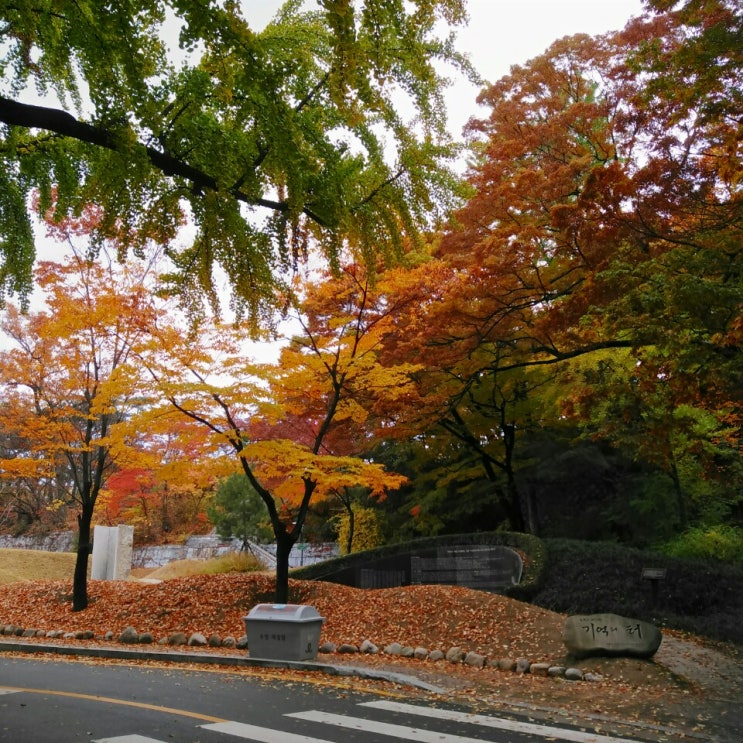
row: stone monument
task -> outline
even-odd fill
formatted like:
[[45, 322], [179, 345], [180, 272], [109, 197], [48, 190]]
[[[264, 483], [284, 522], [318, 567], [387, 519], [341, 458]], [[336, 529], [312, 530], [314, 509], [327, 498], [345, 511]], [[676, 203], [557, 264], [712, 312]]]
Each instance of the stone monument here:
[[130, 575], [132, 563], [132, 551], [134, 527], [127, 525], [121, 525], [115, 527], [95, 526], [93, 544], [91, 576], [91, 580], [127, 580]]
[[563, 640], [570, 654], [577, 658], [599, 655], [610, 656], [624, 656], [644, 658], [651, 658], [658, 649], [662, 640], [662, 634], [655, 625], [639, 620], [608, 613], [607, 614], [577, 615], [568, 617], [564, 625]]

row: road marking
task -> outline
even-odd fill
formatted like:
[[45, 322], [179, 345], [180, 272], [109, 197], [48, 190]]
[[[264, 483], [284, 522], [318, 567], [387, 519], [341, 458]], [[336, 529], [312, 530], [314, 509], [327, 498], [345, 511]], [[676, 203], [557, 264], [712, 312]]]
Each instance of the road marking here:
[[468, 737], [394, 724], [379, 722], [372, 720], [317, 711], [310, 711], [288, 714], [286, 716], [313, 722], [333, 725], [342, 728], [375, 733], [418, 743], [482, 743], [482, 739]]
[[390, 701], [381, 700], [371, 702], [361, 703], [360, 706], [377, 709], [416, 715], [443, 720], [489, 727], [514, 732], [556, 738], [560, 740], [573, 741], [577, 743], [634, 743], [629, 739], [606, 736], [594, 733], [543, 725], [539, 724], [514, 721], [481, 715], [436, 708], [430, 708]]
[[138, 708], [163, 713], [176, 715], [208, 722], [223, 722], [225, 719], [186, 710], [121, 699], [71, 692], [54, 690], [13, 687], [4, 687], [4, 693], [29, 693], [70, 698]]
[[162, 741], [136, 734], [127, 735], [94, 740], [92, 743], [163, 743]]
[[331, 743], [325, 740], [298, 734], [236, 722], [221, 722], [213, 724], [199, 726], [204, 729], [227, 734], [236, 737], [263, 743]]
[[0, 687], [0, 695], [18, 693], [19, 690], [14, 688], [10, 688]]

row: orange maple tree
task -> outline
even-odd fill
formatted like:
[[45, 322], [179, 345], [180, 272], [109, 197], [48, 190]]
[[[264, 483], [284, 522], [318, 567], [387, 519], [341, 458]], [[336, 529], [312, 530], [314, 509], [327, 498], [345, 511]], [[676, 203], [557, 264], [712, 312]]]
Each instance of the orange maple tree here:
[[[741, 220], [740, 124], [732, 113], [741, 97], [740, 48], [733, 42], [741, 20], [725, 2], [713, 2], [703, 8], [688, 2], [680, 12], [646, 13], [619, 32], [599, 37], [578, 36], [557, 41], [546, 52], [484, 90], [479, 101], [491, 108], [488, 117], [469, 123], [478, 154], [467, 176], [474, 193], [433, 247], [431, 261], [417, 271], [419, 306], [407, 312], [387, 352], [419, 361], [425, 370], [417, 376], [419, 399], [397, 432], [431, 423], [482, 454], [481, 467], [500, 469], [510, 488], [513, 436], [565, 413], [559, 404], [588, 379], [577, 375], [557, 379], [549, 369], [563, 370], [578, 356], [597, 369], [610, 353], [634, 353], [635, 363], [648, 364], [643, 376], [649, 403], [670, 380], [676, 392], [669, 405], [697, 407], [731, 423], [740, 416]], [[563, 393], [549, 392], [552, 411], [538, 402], [539, 393], [553, 376]], [[668, 68], [681, 71], [691, 84], [682, 90], [665, 74]], [[515, 527], [523, 526], [516, 492], [510, 518]], [[593, 423], [587, 403], [581, 410], [585, 425]], [[648, 405], [658, 413], [657, 428], [664, 426], [661, 407]], [[596, 395], [581, 398], [601, 401], [601, 391], [592, 383]], [[710, 64], [723, 75], [709, 75]]]
[[91, 545], [91, 524], [96, 501], [115, 465], [111, 446], [113, 429], [130, 411], [135, 379], [128, 364], [134, 341], [142, 333], [137, 318], [149, 312], [150, 298], [142, 273], [133, 265], [125, 271], [116, 270], [113, 263], [92, 262], [75, 250], [65, 263], [41, 262], [36, 271], [36, 280], [43, 293], [45, 309], [25, 315], [9, 304], [1, 327], [10, 345], [0, 353], [1, 393], [0, 422], [4, 430], [16, 432], [29, 446], [26, 455], [0, 459], [0, 474], [5, 478], [29, 477], [42, 482], [54, 482], [63, 498], [78, 505], [78, 544], [73, 586], [73, 610], [81, 610], [87, 607], [87, 568]]
[[312, 499], [331, 496], [337, 489], [360, 486], [379, 497], [405, 479], [361, 457], [355, 444], [373, 410], [374, 393], [401, 394], [410, 366], [382, 367], [376, 354], [387, 328], [388, 312], [372, 305], [371, 283], [360, 269], [348, 268], [337, 279], [300, 290], [306, 297], [296, 304], [299, 332], [282, 348], [278, 364], [255, 363], [244, 351], [245, 329], [238, 324], [202, 322], [189, 331], [160, 321], [149, 328], [150, 341], [140, 347], [137, 354], [150, 373], [149, 396], [153, 403], [138, 420], [163, 420], [184, 417], [200, 424], [209, 432], [215, 467], [227, 474], [236, 470], [242, 472], [266, 505], [277, 545], [276, 600], [287, 602], [289, 552], [298, 540]]

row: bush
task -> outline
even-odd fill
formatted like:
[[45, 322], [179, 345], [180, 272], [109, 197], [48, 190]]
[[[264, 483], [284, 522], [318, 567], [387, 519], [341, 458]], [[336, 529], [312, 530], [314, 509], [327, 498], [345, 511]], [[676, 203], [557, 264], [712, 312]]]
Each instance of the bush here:
[[[645, 620], [667, 628], [689, 631], [713, 639], [743, 643], [743, 624], [739, 621], [743, 613], [743, 572], [738, 567], [714, 561], [680, 559], [658, 553], [629, 548], [613, 543], [566, 540], [545, 540], [547, 570], [542, 587], [533, 598], [532, 603], [565, 614], [610, 612]], [[657, 600], [653, 600], [651, 581], [641, 578], [644, 567], [664, 568], [667, 576], [659, 582]]]
[[707, 560], [717, 560], [736, 565], [743, 568], [743, 529], [731, 526], [718, 524], [713, 526], [703, 526], [692, 528], [670, 541], [664, 544], [661, 548], [663, 552], [674, 557]]

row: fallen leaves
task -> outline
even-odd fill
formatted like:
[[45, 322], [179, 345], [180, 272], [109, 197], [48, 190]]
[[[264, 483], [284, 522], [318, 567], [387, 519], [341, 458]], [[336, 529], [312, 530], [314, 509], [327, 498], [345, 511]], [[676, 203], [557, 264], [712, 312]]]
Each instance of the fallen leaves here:
[[[566, 616], [497, 595], [454, 586], [432, 585], [366, 590], [328, 583], [291, 580], [289, 589], [292, 603], [313, 605], [324, 618], [320, 642], [359, 644], [367, 638], [381, 648], [393, 642], [433, 650], [458, 646], [493, 659], [508, 657], [562, 663], [566, 660], [560, 633]], [[156, 640], [178, 632], [238, 637], [245, 633], [243, 618], [257, 603], [273, 603], [274, 578], [266, 574], [193, 575], [152, 584], [132, 581], [89, 581], [89, 607], [80, 613], [71, 611], [71, 582], [59, 581], [16, 582], [0, 586], [0, 627], [10, 624], [40, 630], [91, 631], [100, 636], [110, 631], [117, 635], [130, 625], [140, 632], [150, 632]], [[714, 708], [716, 720], [724, 721], [725, 697], [716, 700], [693, 693], [660, 664], [620, 658], [586, 660], [589, 669], [602, 675], [605, 680], [591, 683], [571, 682], [442, 662], [437, 663], [387, 656], [388, 655], [333, 655], [333, 664], [369, 665], [412, 674], [450, 691], [468, 704], [517, 703], [554, 709], [564, 706], [577, 713], [621, 715], [625, 719], [677, 721], [685, 717], [695, 725]]]
[[[565, 652], [560, 638], [563, 616], [496, 595], [453, 586], [413, 586], [374, 590], [364, 590], [322, 582], [291, 581], [292, 602], [313, 605], [324, 619], [321, 642], [360, 644], [366, 638], [381, 647], [393, 642], [432, 650], [460, 646], [493, 658], [508, 655], [540, 660], [558, 658]], [[271, 603], [274, 585], [272, 576], [255, 573], [183, 577], [154, 584], [118, 581], [89, 581], [89, 607], [83, 612], [71, 612], [69, 583], [57, 581], [22, 582], [0, 586], [0, 624], [10, 624], [42, 630], [91, 631], [100, 636], [110, 631], [117, 635], [129, 626], [158, 638], [179, 632], [238, 637], [244, 633], [243, 618], [256, 603]]]

